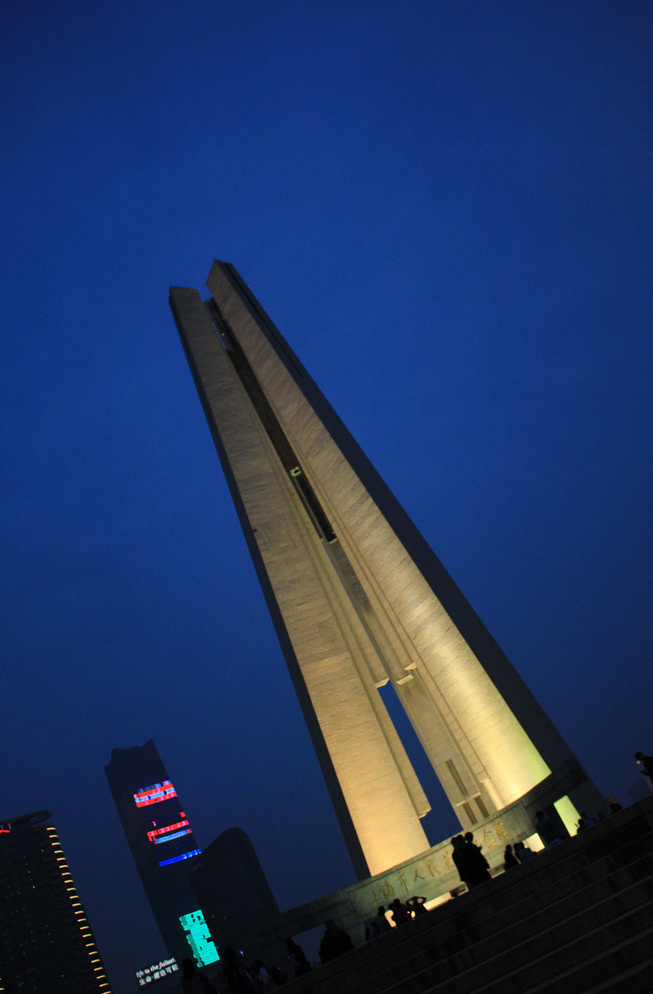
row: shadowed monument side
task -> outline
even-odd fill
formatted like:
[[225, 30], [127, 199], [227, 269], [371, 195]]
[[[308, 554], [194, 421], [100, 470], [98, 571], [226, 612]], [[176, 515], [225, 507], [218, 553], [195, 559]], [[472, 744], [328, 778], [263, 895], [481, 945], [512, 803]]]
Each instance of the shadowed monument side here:
[[596, 809], [603, 799], [585, 771], [396, 499], [232, 266], [215, 261], [207, 282], [212, 297], [204, 304], [197, 290], [171, 287], [171, 307], [245, 536], [356, 872], [361, 880], [403, 862], [430, 848], [420, 820], [431, 808], [378, 691], [390, 681], [463, 827], [472, 829], [521, 799], [528, 810], [553, 805], [571, 830], [581, 808]]

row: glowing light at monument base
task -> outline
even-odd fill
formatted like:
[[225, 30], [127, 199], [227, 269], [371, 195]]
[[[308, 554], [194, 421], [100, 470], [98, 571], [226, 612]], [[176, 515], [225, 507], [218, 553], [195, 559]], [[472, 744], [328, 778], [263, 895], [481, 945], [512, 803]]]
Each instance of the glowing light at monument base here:
[[570, 835], [575, 835], [577, 831], [577, 827], [580, 816], [580, 814], [568, 796], [565, 796], [554, 802], [554, 806], [560, 817], [565, 827]]

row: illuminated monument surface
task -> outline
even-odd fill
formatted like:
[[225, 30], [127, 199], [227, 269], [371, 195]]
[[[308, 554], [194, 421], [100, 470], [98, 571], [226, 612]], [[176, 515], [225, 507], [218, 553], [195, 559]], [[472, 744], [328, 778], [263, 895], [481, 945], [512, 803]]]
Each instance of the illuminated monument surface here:
[[360, 878], [378, 874], [430, 848], [419, 819], [431, 808], [378, 690], [390, 681], [463, 827], [471, 830], [520, 799], [530, 813], [540, 806], [557, 812], [570, 828], [580, 808], [600, 807], [599, 793], [527, 687], [233, 267], [215, 261], [207, 282], [211, 295], [205, 305], [196, 289], [171, 288], [170, 302], [190, 366], [307, 724], [355, 867]]

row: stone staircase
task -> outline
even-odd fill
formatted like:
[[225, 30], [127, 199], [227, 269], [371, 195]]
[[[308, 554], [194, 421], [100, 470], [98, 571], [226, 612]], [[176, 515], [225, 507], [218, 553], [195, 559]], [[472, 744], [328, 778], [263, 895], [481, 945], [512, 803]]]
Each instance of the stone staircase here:
[[537, 856], [531, 860], [382, 937], [284, 986], [286, 994], [447, 994], [653, 994], [653, 795]]

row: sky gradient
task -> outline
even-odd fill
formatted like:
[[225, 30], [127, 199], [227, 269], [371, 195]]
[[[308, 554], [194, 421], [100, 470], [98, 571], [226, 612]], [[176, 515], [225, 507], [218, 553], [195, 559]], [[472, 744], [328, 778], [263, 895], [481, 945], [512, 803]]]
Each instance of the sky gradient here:
[[[0, 32], [2, 99], [2, 504], [2, 819], [49, 807], [116, 994], [134, 991], [133, 972], [164, 954], [103, 777], [112, 749], [155, 741], [202, 846], [233, 824], [248, 831], [282, 908], [352, 883], [353, 875], [167, 304], [170, 284], [202, 287], [214, 256], [234, 264], [602, 790], [626, 802], [637, 748], [651, 753], [652, 427], [653, 7], [643, 2], [295, 2], [34, 3], [5, 5]], [[433, 787], [432, 843], [454, 832], [457, 822]]]

